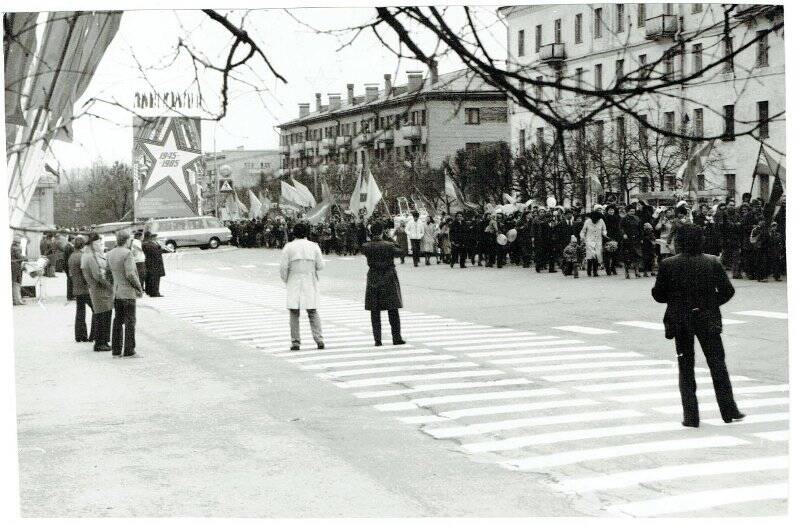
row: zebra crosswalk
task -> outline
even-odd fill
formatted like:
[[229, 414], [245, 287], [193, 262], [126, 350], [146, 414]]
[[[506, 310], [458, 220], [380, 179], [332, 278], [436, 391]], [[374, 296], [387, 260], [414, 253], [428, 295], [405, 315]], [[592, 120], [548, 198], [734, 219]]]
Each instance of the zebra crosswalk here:
[[[400, 314], [407, 345], [375, 348], [362, 303], [323, 295], [320, 306], [326, 349], [290, 352], [283, 288], [219, 277], [211, 280], [203, 273], [181, 272], [162, 284], [170, 295], [150, 302], [153, 307], [191, 323], [211, 336], [236, 343], [240, 348], [262, 352], [266, 358], [280, 359], [374, 407], [376, 415], [407, 431], [418, 431], [431, 439], [452, 441], [466, 456], [506, 469], [537, 477], [554, 491], [568, 493], [615, 516], [677, 516], [699, 511], [730, 515], [744, 502], [766, 502], [785, 510], [787, 506], [788, 384], [775, 384], [734, 373], [731, 378], [739, 405], [749, 414], [745, 420], [727, 426], [719, 418], [709, 371], [698, 365], [697, 372], [702, 426], [697, 430], [681, 427], [676, 362], [672, 359], [653, 359], [634, 349], [615, 346], [614, 338], [623, 330], [663, 329], [662, 324], [647, 320], [618, 321], [610, 328], [573, 325], [537, 328], [536, 332], [498, 327], [403, 310]], [[731, 324], [746, 324], [749, 318], [780, 320], [779, 314], [741, 313]], [[307, 345], [313, 341], [307, 323], [301, 323], [301, 339]], [[388, 325], [383, 338], [390, 341]]]

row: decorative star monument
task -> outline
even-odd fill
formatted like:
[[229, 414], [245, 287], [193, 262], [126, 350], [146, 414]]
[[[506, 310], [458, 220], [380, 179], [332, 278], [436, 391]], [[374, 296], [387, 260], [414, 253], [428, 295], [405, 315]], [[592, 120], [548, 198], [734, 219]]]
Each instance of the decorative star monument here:
[[156, 133], [156, 137], [162, 136], [161, 140], [142, 137], [137, 140], [142, 157], [141, 189], [138, 198], [137, 216], [171, 216], [197, 213], [197, 200], [195, 192], [196, 174], [202, 170], [200, 145], [186, 144], [192, 141], [192, 137], [183, 135], [179, 119], [168, 117], [163, 119], [162, 127], [163, 133]]

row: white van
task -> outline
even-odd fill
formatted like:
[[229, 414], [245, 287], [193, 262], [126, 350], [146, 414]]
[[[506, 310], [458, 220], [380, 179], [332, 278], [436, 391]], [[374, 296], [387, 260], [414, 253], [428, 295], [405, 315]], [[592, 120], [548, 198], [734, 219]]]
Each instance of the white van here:
[[216, 249], [220, 244], [226, 244], [230, 242], [232, 236], [231, 232], [218, 218], [206, 216], [193, 217], [166, 219], [155, 219], [146, 223], [144, 230], [157, 234], [156, 240], [172, 252], [179, 247], [198, 246], [202, 248]]

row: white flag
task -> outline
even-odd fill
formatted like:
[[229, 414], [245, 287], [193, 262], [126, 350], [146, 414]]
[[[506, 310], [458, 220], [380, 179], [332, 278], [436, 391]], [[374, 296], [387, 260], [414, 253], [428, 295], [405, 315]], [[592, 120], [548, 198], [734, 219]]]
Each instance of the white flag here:
[[360, 207], [366, 208], [368, 217], [371, 216], [375, 208], [382, 198], [382, 194], [368, 166], [366, 169], [367, 172], [366, 183], [362, 189], [360, 197], [362, 204]]
[[361, 202], [361, 190], [363, 183], [363, 167], [359, 172], [357, 180], [355, 186], [354, 190], [351, 196], [349, 209], [353, 213], [357, 215], [360, 208], [362, 207]]
[[317, 203], [312, 193], [306, 186], [295, 179], [292, 179], [293, 184], [297, 192], [304, 200], [305, 206], [310, 207], [315, 207]]
[[252, 190], [248, 190], [249, 203], [250, 203], [249, 209], [248, 218], [253, 219], [257, 219], [261, 217], [261, 212], [262, 204], [256, 196]]

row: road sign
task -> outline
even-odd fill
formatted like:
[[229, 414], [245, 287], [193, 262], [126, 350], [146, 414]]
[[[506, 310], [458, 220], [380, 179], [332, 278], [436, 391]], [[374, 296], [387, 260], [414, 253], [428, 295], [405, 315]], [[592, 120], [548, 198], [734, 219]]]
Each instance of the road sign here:
[[234, 191], [233, 185], [233, 181], [229, 179], [220, 179], [219, 182], [219, 193], [233, 193]]

